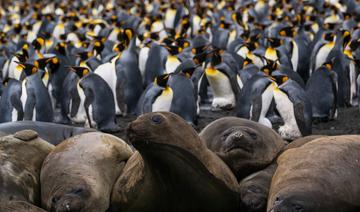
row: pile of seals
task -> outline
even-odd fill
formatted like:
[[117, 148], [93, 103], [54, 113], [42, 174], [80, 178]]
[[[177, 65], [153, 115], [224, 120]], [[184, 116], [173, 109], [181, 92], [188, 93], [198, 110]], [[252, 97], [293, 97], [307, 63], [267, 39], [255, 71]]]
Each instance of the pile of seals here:
[[206, 211], [216, 212], [267, 211], [271, 212], [294, 211], [358, 211], [360, 207], [360, 190], [357, 182], [360, 180], [360, 136], [313, 136], [300, 139], [288, 144], [273, 130], [253, 121], [232, 117], [223, 118], [211, 123], [199, 134], [178, 115], [168, 112], [151, 112], [138, 118], [130, 124], [127, 130], [128, 143], [112, 135], [99, 132], [87, 132], [70, 137], [55, 146], [40, 138], [36, 131], [24, 130], [0, 138], [0, 211], [5, 212], [35, 212], [46, 211], [61, 212], [65, 211], [110, 212], [169, 211], [178, 212], [187, 211], [191, 212]]
[[279, 1], [267, 0], [169, 1], [162, 0], [130, 1], [114, 1], [69, 0], [65, 1], [2, 1], [0, 11], [0, 122], [28, 120], [69, 124], [79, 124], [112, 133], [121, 130], [116, 122], [116, 116], [132, 114], [141, 115], [149, 112], [168, 111], [178, 114], [190, 124], [196, 125], [200, 111], [210, 104], [213, 110], [233, 110], [238, 117], [249, 119], [278, 130], [282, 138], [291, 140], [311, 134], [313, 119], [317, 122], [336, 119], [338, 107], [357, 106], [360, 89], [359, 64], [360, 52], [360, 3], [355, 0], [285, 0]]

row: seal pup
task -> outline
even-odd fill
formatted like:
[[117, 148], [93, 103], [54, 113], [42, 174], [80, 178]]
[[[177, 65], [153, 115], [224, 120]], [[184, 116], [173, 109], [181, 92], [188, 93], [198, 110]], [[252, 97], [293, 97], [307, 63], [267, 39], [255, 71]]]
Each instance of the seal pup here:
[[0, 211], [3, 212], [46, 212], [46, 211], [27, 202], [23, 201], [10, 201], [8, 202], [2, 202], [0, 205]]
[[117, 181], [113, 189], [112, 196], [112, 211], [215, 211], [238, 211], [238, 198], [237, 189], [238, 185], [235, 177], [225, 163], [206, 147], [205, 143], [201, 140], [195, 130], [177, 115], [169, 112], [153, 112], [141, 116], [130, 124], [127, 133], [130, 142], [139, 152], [134, 154], [129, 160], [125, 167], [123, 172]]
[[132, 154], [131, 148], [122, 140], [112, 135], [96, 132], [92, 132], [75, 136], [68, 139], [57, 146], [46, 158], [43, 164], [40, 177], [41, 183], [41, 198], [42, 206], [45, 210], [56, 211], [81, 211], [94, 212], [105, 211], [109, 208], [111, 190], [117, 178], [120, 174], [127, 160]]
[[267, 211], [275, 212], [282, 211], [311, 211], [315, 212], [326, 211], [358, 211], [360, 207], [359, 203], [360, 199], [358, 180], [360, 175], [359, 166], [360, 136], [354, 135], [324, 137], [316, 139], [297, 148], [290, 149], [281, 154], [277, 161], [278, 167], [272, 179], [268, 202]]
[[29, 130], [23, 130], [11, 135], [5, 136], [0, 138], [0, 202], [15, 201], [25, 201], [39, 206], [40, 200], [40, 172], [42, 164], [45, 158], [54, 147], [54, 146], [38, 137], [36, 132]]
[[232, 170], [235, 174], [239, 182], [245, 177], [255, 172], [263, 169], [271, 163], [277, 156], [285, 144], [282, 138], [273, 130], [259, 123], [244, 119], [235, 117], [224, 117], [226, 118], [221, 118], [207, 125], [199, 134], [202, 140], [206, 143], [207, 147], [218, 155]]
[[97, 131], [95, 129], [87, 128], [76, 127], [65, 125], [45, 122], [33, 121], [18, 121], [14, 122], [4, 123], [0, 124], [0, 131], [7, 134], [12, 134], [22, 130], [32, 130], [38, 133], [39, 137], [52, 144], [56, 145], [65, 140], [75, 135], [84, 133]]

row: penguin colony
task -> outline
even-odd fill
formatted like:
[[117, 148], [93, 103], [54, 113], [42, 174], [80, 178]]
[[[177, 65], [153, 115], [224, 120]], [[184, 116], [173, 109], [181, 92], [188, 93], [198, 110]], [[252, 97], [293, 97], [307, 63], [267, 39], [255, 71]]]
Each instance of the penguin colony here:
[[132, 114], [141, 115], [149, 112], [168, 111], [178, 114], [190, 124], [195, 125], [201, 108], [210, 102], [212, 110], [234, 110], [238, 117], [249, 119], [277, 129], [282, 138], [290, 140], [311, 134], [312, 121], [322, 122], [336, 119], [338, 107], [358, 106], [360, 54], [359, 3], [354, 0], [340, 1], [260, 1], [153, 1], [137, 2], [55, 1], [39, 3], [16, 1], [12, 3], [4, 3], [0, 11], [1, 45], [0, 65], [1, 77], [0, 122], [27, 120], [51, 122], [66, 124], [79, 124], [112, 133], [120, 130], [116, 123], [116, 116]]
[[[233, 212], [249, 211], [285, 212], [360, 211], [360, 136], [311, 136], [312, 122], [326, 122], [338, 118], [338, 109], [342, 107], [360, 107], [360, 2], [356, 0], [228, 0], [208, 1], [178, 0], [114, 1], [68, 0], [64, 1], [1, 1], [0, 13], [0, 212], [21, 211], [148, 212], [218, 211]], [[230, 110], [238, 117], [225, 117], [212, 122], [199, 133], [194, 130], [201, 110], [208, 110], [209, 104], [212, 111]], [[118, 116], [139, 116], [127, 127], [127, 142], [107, 133], [115, 133], [122, 130], [115, 121]]]

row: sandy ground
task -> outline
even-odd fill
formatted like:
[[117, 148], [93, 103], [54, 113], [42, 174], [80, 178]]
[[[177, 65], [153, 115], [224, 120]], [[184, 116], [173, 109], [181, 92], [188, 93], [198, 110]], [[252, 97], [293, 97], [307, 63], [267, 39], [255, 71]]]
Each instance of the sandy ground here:
[[[326, 123], [313, 124], [313, 134], [324, 135], [332, 135], [355, 134], [360, 134], [360, 113], [358, 108], [343, 108], [339, 109], [338, 120], [330, 121]], [[234, 111], [218, 111], [214, 112], [209, 110], [202, 110], [198, 120], [198, 125], [194, 128], [199, 132], [206, 126], [213, 121], [222, 117], [231, 116], [234, 114]], [[126, 117], [118, 117], [117, 120], [118, 123], [122, 129], [119, 133], [115, 134], [116, 136], [120, 137], [126, 141], [126, 128], [128, 124], [136, 118], [135, 116], [128, 116]]]

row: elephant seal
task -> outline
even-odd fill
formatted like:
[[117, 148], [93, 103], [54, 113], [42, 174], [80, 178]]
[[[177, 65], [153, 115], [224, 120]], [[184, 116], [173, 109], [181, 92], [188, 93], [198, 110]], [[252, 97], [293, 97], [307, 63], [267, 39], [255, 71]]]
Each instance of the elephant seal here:
[[199, 211], [238, 211], [239, 203], [238, 184], [234, 175], [224, 162], [208, 149], [205, 144], [199, 137], [195, 130], [177, 115], [169, 112], [158, 112], [144, 114], [130, 124], [127, 133], [130, 141], [139, 153], [135, 153], [126, 165], [123, 172], [115, 184], [112, 194], [112, 211], [120, 211], [127, 212], [140, 211], [144, 212], [161, 211], [174, 211], [172, 212], [188, 211], [192, 212]]
[[267, 201], [272, 177], [277, 167], [276, 163], [273, 163], [266, 168], [247, 177], [240, 182], [241, 207], [241, 211], [252, 212], [261, 212], [266, 211]]
[[36, 132], [29, 130], [23, 130], [25, 131], [20, 131], [12, 135], [5, 136], [0, 138], [0, 202], [15, 201], [26, 201], [39, 206], [40, 200], [40, 172], [42, 164], [45, 158], [54, 147], [54, 146], [39, 138]]
[[206, 144], [208, 148], [217, 154], [232, 170], [235, 174], [238, 180], [239, 181], [253, 173], [262, 170], [272, 162], [285, 145], [285, 141], [273, 130], [259, 123], [244, 119], [235, 117], [223, 117], [211, 123], [204, 128], [199, 135]]
[[39, 137], [49, 142], [54, 145], [56, 145], [68, 138], [83, 133], [96, 131], [94, 129], [86, 128], [75, 127], [59, 124], [45, 122], [33, 121], [18, 121], [16, 122], [11, 122], [0, 124], [0, 131], [6, 134], [12, 134], [18, 131], [27, 129], [35, 131], [38, 133]]
[[272, 179], [269, 198], [268, 200], [267, 211], [271, 212], [292, 211], [309, 211], [316, 212], [327, 211], [331, 212], [340, 211], [360, 211], [360, 186], [358, 183], [360, 179], [360, 136], [354, 135], [348, 135], [346, 136], [339, 136], [318, 138], [297, 148], [289, 149], [279, 156], [277, 161], [278, 167]]
[[46, 212], [46, 211], [27, 202], [23, 201], [11, 201], [9, 202], [2, 202], [0, 205], [0, 211], [3, 212]]
[[46, 158], [43, 164], [40, 177], [41, 183], [41, 196], [42, 206], [44, 209], [56, 212], [69, 211], [77, 211], [98, 212], [105, 211], [109, 208], [111, 191], [115, 182], [123, 168], [125, 163], [132, 154], [131, 148], [122, 140], [112, 135], [96, 132], [91, 132], [72, 137], [59, 144]]

